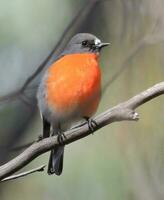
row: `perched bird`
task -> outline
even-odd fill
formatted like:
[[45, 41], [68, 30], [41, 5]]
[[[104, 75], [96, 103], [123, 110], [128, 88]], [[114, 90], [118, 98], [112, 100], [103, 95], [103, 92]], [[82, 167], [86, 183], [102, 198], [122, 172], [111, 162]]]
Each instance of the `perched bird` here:
[[[101, 74], [99, 66], [99, 54], [101, 49], [110, 43], [103, 43], [95, 36], [91, 34], [87, 33], [79, 33], [73, 37], [66, 46], [66, 47], [55, 62], [49, 66], [42, 79], [37, 93], [37, 97], [39, 109], [42, 117], [43, 123], [43, 138], [49, 137], [53, 135], [58, 135], [60, 141], [62, 141], [62, 135], [63, 131], [67, 129], [74, 123], [84, 118], [88, 120], [88, 124], [91, 128], [91, 122], [90, 118], [96, 111], [100, 100], [101, 92]], [[60, 145], [51, 150], [48, 168], [48, 174], [53, 174], [60, 175], [62, 172], [63, 166], [64, 146]]]

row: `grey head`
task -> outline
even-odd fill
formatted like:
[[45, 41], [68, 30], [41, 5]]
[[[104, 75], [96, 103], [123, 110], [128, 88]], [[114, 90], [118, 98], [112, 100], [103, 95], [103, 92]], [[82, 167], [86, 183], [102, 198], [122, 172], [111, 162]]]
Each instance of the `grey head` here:
[[93, 34], [85, 33], [79, 33], [74, 36], [73, 36], [67, 45], [62, 54], [63, 55], [67, 54], [80, 53], [96, 53], [100, 52], [101, 49], [106, 46], [110, 44], [111, 43], [102, 43], [100, 39], [99, 39], [95, 36]]

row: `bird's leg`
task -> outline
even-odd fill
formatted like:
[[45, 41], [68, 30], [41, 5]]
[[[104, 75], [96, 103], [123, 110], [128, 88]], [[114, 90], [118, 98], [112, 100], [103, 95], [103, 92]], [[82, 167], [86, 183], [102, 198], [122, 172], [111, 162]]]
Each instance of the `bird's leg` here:
[[58, 128], [58, 134], [57, 132], [58, 136], [57, 139], [59, 144], [62, 145], [65, 143], [63, 142], [65, 138], [66, 140], [66, 136], [62, 130], [61, 127], [60, 122]]
[[87, 121], [89, 130], [93, 133], [98, 125], [96, 122], [96, 121], [89, 117], [84, 116], [83, 118]]

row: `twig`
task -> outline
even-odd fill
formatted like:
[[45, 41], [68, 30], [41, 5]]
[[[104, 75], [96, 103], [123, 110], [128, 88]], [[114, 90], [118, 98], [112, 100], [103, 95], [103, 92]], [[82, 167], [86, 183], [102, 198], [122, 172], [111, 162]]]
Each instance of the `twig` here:
[[21, 173], [16, 175], [10, 176], [1, 180], [0, 182], [6, 182], [7, 181], [16, 179], [22, 177], [26, 176], [30, 174], [32, 174], [36, 172], [43, 172], [46, 166], [47, 165], [42, 165], [42, 166], [32, 169], [28, 171], [24, 172]]
[[[111, 108], [94, 118], [92, 119], [96, 121], [97, 125], [95, 128], [95, 131], [99, 129], [108, 124], [115, 122], [128, 120], [129, 121], [136, 121], [139, 119], [138, 115], [135, 111], [136, 108], [156, 97], [160, 95], [164, 94], [164, 82], [162, 82], [157, 84], [143, 92], [133, 97], [127, 101], [120, 104], [112, 108]], [[5, 164], [0, 167], [0, 180], [1, 180], [10, 175], [14, 173], [25, 166], [38, 156], [52, 149], [55, 145], [59, 145], [58, 141], [56, 136], [52, 136], [54, 137], [47, 138], [33, 144], [22, 153], [12, 160]], [[69, 130], [65, 132], [66, 137], [63, 141], [65, 145], [87, 136], [92, 133], [87, 124], [84, 124], [83, 126], [73, 129]]]

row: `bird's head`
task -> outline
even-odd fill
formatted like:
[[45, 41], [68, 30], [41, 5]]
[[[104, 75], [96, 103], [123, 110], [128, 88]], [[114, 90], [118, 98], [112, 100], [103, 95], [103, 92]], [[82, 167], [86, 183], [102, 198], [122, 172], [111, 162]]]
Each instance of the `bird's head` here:
[[86, 33], [79, 33], [74, 36], [73, 36], [67, 45], [64, 51], [64, 54], [81, 53], [99, 53], [103, 47], [105, 47], [109, 45], [111, 43], [105, 43], [101, 42], [101, 40], [97, 38], [97, 37], [92, 34]]

